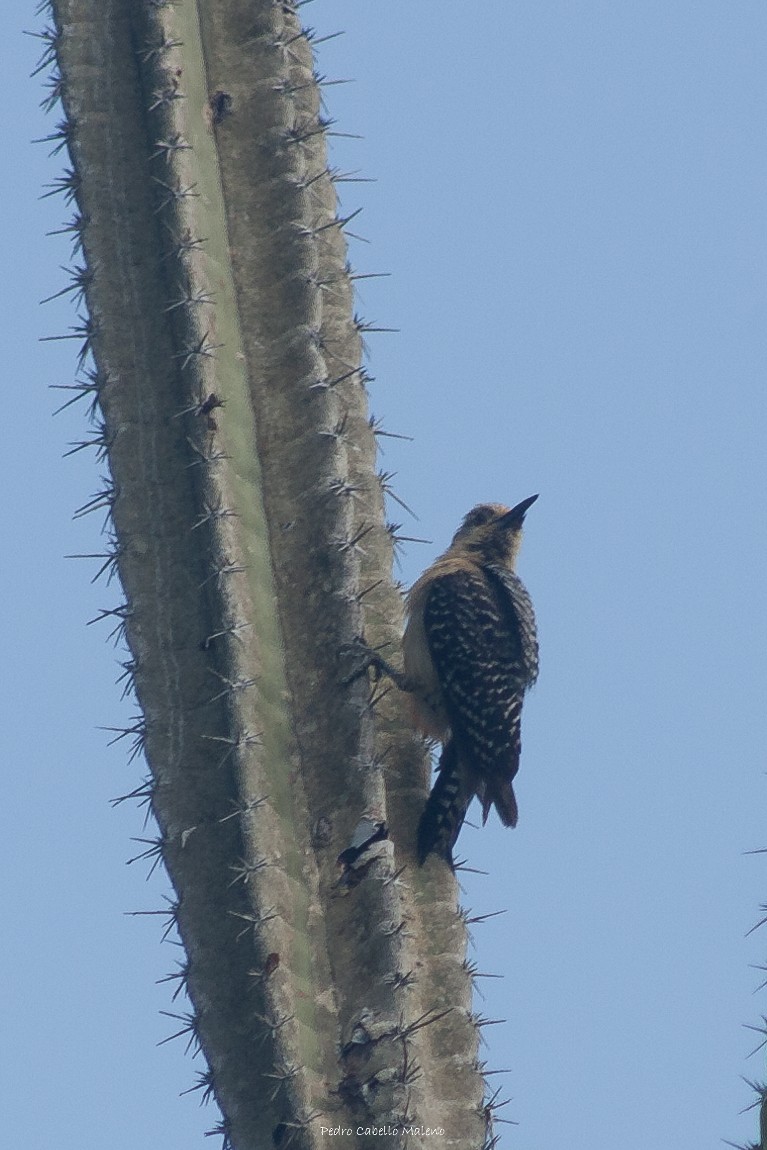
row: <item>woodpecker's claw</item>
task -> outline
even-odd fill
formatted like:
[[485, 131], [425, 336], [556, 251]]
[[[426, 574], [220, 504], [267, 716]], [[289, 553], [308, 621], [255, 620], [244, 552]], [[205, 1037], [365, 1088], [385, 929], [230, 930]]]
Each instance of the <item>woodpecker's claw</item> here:
[[396, 686], [401, 690], [407, 691], [410, 689], [406, 676], [388, 663], [379, 652], [369, 646], [363, 638], [358, 638], [355, 643], [342, 645], [339, 653], [341, 657], [348, 656], [356, 659], [357, 663], [353, 670], [341, 680], [343, 686], [347, 686], [354, 682], [365, 674], [368, 670], [372, 670], [376, 681], [385, 675], [392, 679]]
[[364, 675], [371, 667], [375, 669], [377, 678], [380, 674], [377, 655], [362, 638], [358, 638], [354, 643], [344, 644], [339, 650], [339, 657], [350, 661], [354, 660], [355, 664], [352, 670], [341, 679], [342, 686], [348, 686]]

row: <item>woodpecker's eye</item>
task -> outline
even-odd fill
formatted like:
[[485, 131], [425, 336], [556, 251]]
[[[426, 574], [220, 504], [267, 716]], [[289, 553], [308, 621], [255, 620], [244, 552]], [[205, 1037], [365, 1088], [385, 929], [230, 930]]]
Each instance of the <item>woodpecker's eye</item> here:
[[498, 512], [497, 509], [490, 505], [481, 505], [476, 507], [466, 515], [461, 526], [461, 532], [472, 530], [477, 527], [483, 526], [490, 522], [497, 517]]

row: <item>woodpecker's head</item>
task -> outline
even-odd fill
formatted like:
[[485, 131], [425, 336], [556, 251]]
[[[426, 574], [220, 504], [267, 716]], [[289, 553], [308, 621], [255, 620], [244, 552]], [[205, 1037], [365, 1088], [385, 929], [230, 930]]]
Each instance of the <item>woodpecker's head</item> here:
[[494, 563], [513, 568], [520, 545], [525, 514], [538, 497], [537, 493], [510, 509], [500, 504], [481, 504], [473, 508], [465, 517], [454, 537], [451, 546], [470, 553], [484, 563]]

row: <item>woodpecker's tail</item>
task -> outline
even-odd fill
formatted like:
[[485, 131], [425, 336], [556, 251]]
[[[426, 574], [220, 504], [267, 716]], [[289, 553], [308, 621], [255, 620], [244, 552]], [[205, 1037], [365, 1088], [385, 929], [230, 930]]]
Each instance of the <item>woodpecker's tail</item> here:
[[491, 807], [493, 804], [501, 821], [505, 827], [516, 827], [518, 819], [518, 809], [511, 780], [492, 780], [484, 784], [484, 789], [480, 796], [483, 810], [483, 826], [486, 822]]
[[450, 739], [443, 748], [440, 759], [438, 775], [419, 822], [417, 841], [419, 862], [423, 865], [429, 853], [433, 852], [445, 859], [453, 869], [452, 852], [474, 792], [467, 788], [465, 773], [461, 768], [454, 739]]

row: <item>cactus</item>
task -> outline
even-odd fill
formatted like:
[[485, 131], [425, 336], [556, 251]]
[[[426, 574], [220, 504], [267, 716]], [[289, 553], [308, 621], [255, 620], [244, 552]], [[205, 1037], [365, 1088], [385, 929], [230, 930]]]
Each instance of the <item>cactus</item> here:
[[109, 512], [103, 570], [118, 575], [125, 601], [111, 613], [130, 653], [124, 668], [141, 713], [128, 732], [149, 765], [149, 777], [131, 796], [148, 805], [159, 829], [145, 854], [165, 864], [176, 894], [168, 914], [186, 949], [180, 978], [192, 1004], [180, 1027], [208, 1061], [199, 1085], [220, 1104], [224, 1147], [319, 1146], [332, 1128], [354, 1129], [358, 1146], [416, 1146], [430, 1141], [407, 1127], [441, 1129], [444, 1147], [492, 1146], [496, 1094], [486, 1094], [477, 1053], [481, 1021], [471, 1011], [473, 969], [465, 960], [466, 925], [456, 909], [456, 880], [439, 860], [415, 863], [415, 825], [427, 790], [429, 752], [409, 729], [397, 694], [348, 674], [348, 654], [360, 634], [379, 647], [398, 642], [402, 602], [390, 575], [395, 529], [385, 519], [386, 475], [376, 474], [376, 425], [368, 415], [359, 319], [353, 313], [353, 285], [335, 193], [310, 34], [298, 21], [298, 4], [268, 0], [48, 0], [43, 64], [50, 66], [48, 105], [65, 111], [52, 140], [69, 151], [69, 165], [51, 187], [74, 206], [68, 229], [78, 254], [71, 287], [82, 313], [70, 335], [81, 342], [76, 393], [91, 403], [95, 444], [109, 471], [103, 487], [83, 509]]

